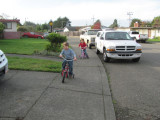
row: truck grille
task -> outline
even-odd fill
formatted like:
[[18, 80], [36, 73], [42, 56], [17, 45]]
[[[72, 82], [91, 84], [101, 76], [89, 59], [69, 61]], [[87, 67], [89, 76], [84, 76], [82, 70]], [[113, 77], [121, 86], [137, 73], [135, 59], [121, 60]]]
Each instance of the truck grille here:
[[135, 46], [116, 46], [116, 51], [135, 51]]
[[118, 56], [133, 56], [133, 54], [118, 54]]

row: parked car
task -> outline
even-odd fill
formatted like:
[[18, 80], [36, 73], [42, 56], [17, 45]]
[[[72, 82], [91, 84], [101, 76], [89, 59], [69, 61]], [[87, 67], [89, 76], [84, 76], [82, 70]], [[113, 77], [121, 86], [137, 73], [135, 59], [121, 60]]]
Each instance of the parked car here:
[[96, 52], [97, 54], [102, 53], [103, 53], [103, 59], [105, 62], [109, 62], [112, 59], [130, 59], [134, 62], [138, 62], [140, 59], [142, 52], [142, 46], [130, 37], [130, 36], [127, 32], [115, 31], [100, 31], [97, 33], [96, 42], [95, 40]]
[[33, 32], [26, 32], [28, 33], [24, 33], [22, 36], [22, 37], [29, 38], [36, 38], [43, 39], [45, 38], [41, 35], [38, 35]]
[[0, 80], [8, 71], [8, 60], [3, 52], [3, 51], [0, 50]]
[[134, 40], [139, 41], [145, 43], [146, 41], [147, 39], [148, 41], [148, 34], [139, 34], [139, 32], [135, 31], [131, 31], [127, 33], [129, 33], [129, 34]]
[[49, 34], [47, 31], [46, 33], [44, 33], [43, 37], [46, 39]]

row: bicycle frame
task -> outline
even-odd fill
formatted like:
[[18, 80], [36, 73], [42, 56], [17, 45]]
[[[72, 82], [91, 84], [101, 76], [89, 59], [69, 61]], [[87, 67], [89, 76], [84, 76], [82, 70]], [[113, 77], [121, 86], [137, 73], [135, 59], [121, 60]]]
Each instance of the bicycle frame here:
[[63, 72], [61, 74], [63, 78], [62, 81], [63, 84], [66, 76], [68, 79], [69, 73], [69, 63], [67, 62], [72, 61], [74, 60], [67, 60], [63, 57], [62, 57], [66, 62], [65, 69], [61, 71]]

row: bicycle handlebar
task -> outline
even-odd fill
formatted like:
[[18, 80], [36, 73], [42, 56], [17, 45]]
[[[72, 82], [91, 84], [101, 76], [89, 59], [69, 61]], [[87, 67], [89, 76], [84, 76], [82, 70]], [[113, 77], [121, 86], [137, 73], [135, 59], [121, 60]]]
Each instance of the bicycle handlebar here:
[[72, 60], [68, 60], [63, 57], [60, 57], [67, 61], [73, 61], [73, 58]]

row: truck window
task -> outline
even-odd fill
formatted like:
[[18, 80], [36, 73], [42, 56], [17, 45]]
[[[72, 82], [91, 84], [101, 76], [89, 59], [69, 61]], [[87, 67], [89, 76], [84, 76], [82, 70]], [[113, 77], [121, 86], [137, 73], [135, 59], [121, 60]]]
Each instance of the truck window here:
[[88, 33], [88, 35], [96, 35], [98, 31], [96, 30], [89, 30]]
[[139, 34], [139, 32], [132, 32], [132, 34]]
[[124, 32], [107, 32], [105, 35], [105, 40], [132, 40], [128, 33]]

